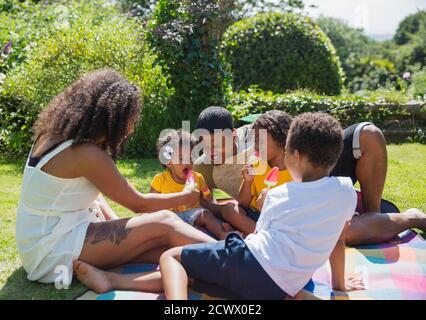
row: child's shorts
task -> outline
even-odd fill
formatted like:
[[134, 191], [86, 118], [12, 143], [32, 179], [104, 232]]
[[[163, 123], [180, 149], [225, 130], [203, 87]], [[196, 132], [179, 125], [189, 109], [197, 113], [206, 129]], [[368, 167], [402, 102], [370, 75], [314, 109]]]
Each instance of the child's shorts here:
[[242, 238], [236, 233], [231, 233], [227, 235], [226, 239], [218, 242], [187, 245], [183, 247], [181, 255], [181, 262], [189, 277], [194, 279], [193, 290], [213, 296], [231, 299], [284, 299], [286, 294], [270, 277], [264, 270], [250, 251]]
[[261, 213], [257, 210], [251, 207], [243, 207], [248, 217], [256, 222], [258, 221], [260, 214]]
[[201, 207], [197, 207], [199, 208], [195, 208], [180, 212], [178, 212], [176, 213], [178, 217], [182, 219], [185, 222], [193, 226], [195, 225], [195, 222], [197, 219], [205, 209]]

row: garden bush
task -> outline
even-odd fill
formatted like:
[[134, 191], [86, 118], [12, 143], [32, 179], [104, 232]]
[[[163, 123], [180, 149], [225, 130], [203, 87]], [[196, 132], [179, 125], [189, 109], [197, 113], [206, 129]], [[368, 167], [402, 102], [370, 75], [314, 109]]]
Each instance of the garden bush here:
[[262, 89], [280, 93], [289, 90], [303, 88], [326, 94], [339, 94], [342, 87], [344, 76], [336, 51], [326, 34], [308, 17], [291, 13], [284, 14], [274, 13], [261, 14], [237, 22], [230, 27], [223, 36], [222, 51], [224, 58], [228, 64], [233, 76], [233, 87], [235, 91], [247, 88], [252, 85], [257, 85]]
[[227, 107], [233, 115], [234, 119], [237, 123], [241, 124], [240, 119], [250, 114], [254, 114], [263, 113], [269, 110], [282, 110], [294, 115], [305, 112], [326, 111], [337, 118], [344, 127], [359, 122], [370, 121], [381, 127], [385, 126], [385, 121], [390, 117], [401, 116], [405, 117], [411, 113], [402, 108], [386, 108], [384, 104], [389, 104], [398, 106], [401, 101], [397, 101], [387, 100], [385, 95], [381, 97], [377, 96], [369, 98], [353, 95], [331, 96], [318, 95], [314, 93], [305, 91], [295, 91], [291, 93], [281, 94], [277, 94], [270, 91], [264, 91], [256, 87], [252, 87], [247, 90], [242, 90], [238, 92], [234, 93]]
[[140, 24], [109, 8], [102, 19], [93, 19], [99, 16], [100, 7], [94, 5], [91, 11], [81, 15], [75, 20], [73, 24], [42, 39], [28, 54], [27, 60], [8, 74], [4, 81], [0, 96], [0, 108], [2, 108], [2, 124], [0, 128], [0, 145], [3, 150], [9, 153], [16, 154], [27, 152], [31, 134], [30, 128], [38, 113], [51, 99], [79, 77], [85, 73], [96, 69], [108, 67], [116, 69], [141, 88], [143, 93], [144, 107], [141, 115], [142, 119], [126, 149], [128, 155], [141, 157], [151, 155], [154, 151], [155, 141], [159, 132], [163, 128], [161, 123], [163, 108], [168, 95], [167, 80], [162, 74], [161, 67], [154, 65], [155, 56], [148, 50], [144, 37], [143, 29]]
[[348, 64], [347, 73], [348, 80], [347, 87], [350, 92], [356, 92], [362, 90], [375, 90], [381, 88], [386, 88], [391, 89], [397, 86], [398, 72], [393, 62], [389, 60], [376, 58], [369, 56], [365, 56], [354, 60]]
[[397, 30], [394, 36], [394, 41], [399, 45], [403, 45], [407, 43], [411, 40], [412, 36], [416, 34], [420, 31], [422, 24], [426, 24], [426, 11], [418, 11], [418, 12], [410, 15], [405, 18], [400, 22]]
[[409, 88], [409, 91], [411, 95], [415, 98], [426, 100], [426, 68], [423, 69], [418, 71], [414, 73], [411, 79], [411, 84]]
[[169, 77], [169, 86], [174, 90], [167, 106], [167, 114], [164, 114], [165, 128], [172, 128], [181, 127], [181, 120], [189, 120], [193, 125], [200, 111], [211, 105], [224, 105], [227, 90], [226, 81], [226, 75], [222, 67], [218, 51], [218, 44], [221, 36], [230, 20], [230, 7], [233, 0], [197, 0], [179, 1], [159, 0], [151, 21], [148, 26], [147, 38], [151, 47], [158, 56], [157, 63], [162, 66]]

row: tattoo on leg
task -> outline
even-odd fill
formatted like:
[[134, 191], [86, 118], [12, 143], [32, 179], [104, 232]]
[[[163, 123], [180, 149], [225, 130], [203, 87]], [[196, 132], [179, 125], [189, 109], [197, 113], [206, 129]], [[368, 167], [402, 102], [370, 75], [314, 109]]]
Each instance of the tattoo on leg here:
[[90, 224], [85, 239], [85, 243], [90, 240], [90, 244], [94, 245], [98, 243], [103, 241], [108, 240], [115, 245], [119, 245], [123, 240], [127, 238], [128, 234], [130, 233], [132, 229], [127, 229], [126, 226], [127, 220], [123, 220], [123, 221], [103, 222], [94, 223]]

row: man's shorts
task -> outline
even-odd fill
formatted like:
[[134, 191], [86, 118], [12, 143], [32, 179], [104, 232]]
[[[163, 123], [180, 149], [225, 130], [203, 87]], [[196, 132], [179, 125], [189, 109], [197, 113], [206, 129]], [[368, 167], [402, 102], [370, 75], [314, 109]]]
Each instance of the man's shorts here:
[[226, 239], [218, 242], [194, 244], [184, 246], [181, 255], [181, 262], [189, 277], [194, 279], [193, 290], [213, 296], [231, 299], [284, 299], [287, 295], [270, 277], [265, 271], [250, 251], [242, 238], [236, 233], [231, 233], [227, 235]]
[[360, 149], [360, 141], [359, 139], [361, 131], [366, 125], [372, 124], [368, 122], [363, 122], [352, 125], [344, 130], [343, 145], [343, 149], [338, 161], [333, 169], [330, 174], [330, 176], [339, 176], [350, 177], [354, 185], [357, 181], [356, 172], [356, 165], [358, 160], [361, 156]]

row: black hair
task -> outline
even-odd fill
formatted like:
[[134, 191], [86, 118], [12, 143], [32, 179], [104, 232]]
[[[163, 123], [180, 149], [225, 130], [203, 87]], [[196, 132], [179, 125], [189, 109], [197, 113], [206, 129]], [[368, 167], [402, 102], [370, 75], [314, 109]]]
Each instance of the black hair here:
[[290, 127], [286, 147], [288, 152], [293, 152], [297, 150], [302, 154], [307, 156], [310, 162], [317, 166], [329, 169], [335, 165], [341, 153], [343, 144], [343, 131], [338, 121], [330, 115], [323, 113], [304, 113], [295, 117]]
[[59, 137], [62, 141], [73, 139], [73, 146], [87, 142], [91, 142], [96, 144], [107, 152], [115, 161], [129, 135], [129, 127], [133, 127], [138, 119], [140, 104], [140, 90], [121, 75], [112, 69], [103, 69], [88, 73], [77, 80], [52, 100], [49, 104], [39, 115], [33, 127], [35, 141], [45, 135]]
[[255, 122], [252, 129], [265, 129], [271, 136], [276, 143], [284, 149], [285, 147], [288, 131], [290, 127], [292, 121], [292, 117], [287, 113], [283, 111], [275, 110], [270, 110], [261, 115]]
[[216, 106], [210, 106], [202, 111], [199, 116], [197, 120], [197, 129], [204, 129], [213, 134], [215, 129], [219, 129], [223, 130], [228, 129], [232, 130], [234, 127], [232, 115], [228, 110], [222, 107]]

